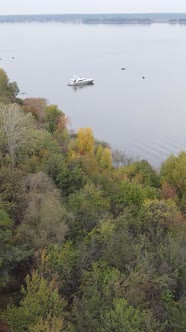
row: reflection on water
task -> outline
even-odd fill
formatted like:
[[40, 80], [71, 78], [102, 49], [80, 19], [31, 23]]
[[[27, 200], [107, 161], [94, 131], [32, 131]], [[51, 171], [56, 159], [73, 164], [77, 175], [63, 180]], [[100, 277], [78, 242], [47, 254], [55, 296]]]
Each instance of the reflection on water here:
[[95, 85], [93, 84], [95, 83], [90, 83], [92, 84], [83, 85], [69, 86], [76, 92], [79, 90], [85, 89], [90, 87]]

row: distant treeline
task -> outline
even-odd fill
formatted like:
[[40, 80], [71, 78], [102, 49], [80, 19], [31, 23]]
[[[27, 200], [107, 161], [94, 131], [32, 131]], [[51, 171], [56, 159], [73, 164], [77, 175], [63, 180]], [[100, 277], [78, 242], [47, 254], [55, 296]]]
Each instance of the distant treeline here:
[[62, 14], [40, 15], [0, 15], [0, 23], [14, 23], [37, 22], [53, 22], [72, 23], [95, 24], [141, 24], [164, 23], [173, 23], [186, 24], [186, 13], [153, 13], [155, 14], [149, 13], [144, 14]]

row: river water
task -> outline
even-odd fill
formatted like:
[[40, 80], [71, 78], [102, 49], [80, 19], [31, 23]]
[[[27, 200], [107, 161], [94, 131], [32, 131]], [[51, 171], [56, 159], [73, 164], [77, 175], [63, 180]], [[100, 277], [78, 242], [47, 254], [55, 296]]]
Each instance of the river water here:
[[[94, 25], [51, 23], [17, 23], [13, 24], [0, 24], [0, 65], [7, 73], [11, 81], [17, 81], [20, 90], [24, 97], [42, 97], [47, 99], [49, 103], [58, 105], [69, 118], [70, 122], [69, 128], [76, 131], [79, 127], [92, 127], [95, 138], [109, 142], [112, 148], [121, 150], [132, 156], [147, 159], [156, 169], [172, 153], [176, 154], [186, 149], [186, 26], [182, 25], [157, 24], [147, 25]], [[68, 81], [74, 75], [94, 78], [95, 85], [77, 89], [67, 86]], [[122, 66], [126, 70], [121, 70]]]

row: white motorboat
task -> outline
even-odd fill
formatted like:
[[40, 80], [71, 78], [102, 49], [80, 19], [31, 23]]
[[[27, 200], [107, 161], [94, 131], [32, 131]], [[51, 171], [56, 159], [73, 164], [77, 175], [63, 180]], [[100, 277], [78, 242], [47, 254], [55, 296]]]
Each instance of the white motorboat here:
[[94, 84], [94, 80], [90, 78], [82, 78], [75, 76], [70, 80], [71, 81], [67, 84], [70, 86], [87, 85]]

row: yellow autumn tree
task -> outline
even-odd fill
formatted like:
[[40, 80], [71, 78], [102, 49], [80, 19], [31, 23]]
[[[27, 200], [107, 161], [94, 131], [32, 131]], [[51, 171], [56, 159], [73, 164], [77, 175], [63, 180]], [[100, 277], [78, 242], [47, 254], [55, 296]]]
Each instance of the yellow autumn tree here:
[[82, 155], [84, 155], [88, 153], [91, 154], [93, 154], [94, 150], [95, 139], [94, 138], [93, 133], [91, 128], [80, 128], [77, 133], [76, 146], [77, 152]]
[[96, 152], [96, 158], [98, 162], [99, 166], [104, 167], [102, 168], [107, 168], [112, 166], [112, 156], [111, 149], [109, 147], [105, 147], [105, 149], [102, 145], [98, 145]]

